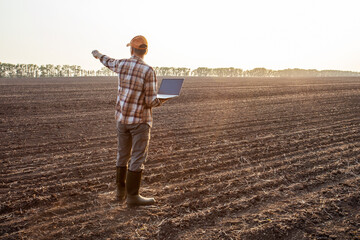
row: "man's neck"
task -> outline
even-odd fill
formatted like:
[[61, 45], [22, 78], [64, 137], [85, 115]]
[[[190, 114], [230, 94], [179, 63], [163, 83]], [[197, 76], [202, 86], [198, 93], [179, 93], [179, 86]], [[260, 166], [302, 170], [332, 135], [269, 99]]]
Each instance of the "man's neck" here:
[[133, 56], [135, 56], [142, 59], [143, 60], [144, 60], [144, 56], [141, 56], [134, 53]]

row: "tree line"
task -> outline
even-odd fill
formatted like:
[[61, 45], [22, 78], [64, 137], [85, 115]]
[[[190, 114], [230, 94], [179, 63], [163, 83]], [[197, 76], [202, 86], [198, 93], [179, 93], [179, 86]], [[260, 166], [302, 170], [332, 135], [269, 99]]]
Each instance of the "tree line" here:
[[93, 76], [114, 76], [117, 75], [108, 69], [109, 68], [104, 67], [101, 69], [96, 71], [92, 70], [83, 70], [80, 66], [76, 65], [56, 65], [48, 64], [44, 65], [28, 64], [20, 64], [0, 63], [0, 78], [11, 78], [15, 77], [19, 78], [26, 77], [34, 78], [43, 77], [70, 77]]
[[[193, 70], [183, 67], [179, 68], [171, 67], [153, 67], [158, 76], [191, 76], [214, 77], [319, 77], [342, 76], [360, 76], [360, 72], [332, 70], [300, 69], [296, 68], [292, 69], [274, 70], [263, 68], [255, 68], [251, 70], [245, 70], [238, 68], [215, 68], [199, 67]], [[0, 63], [0, 78], [17, 78], [28, 77], [32, 78], [45, 77], [75, 77], [98, 76], [114, 76], [118, 75], [105, 67], [103, 67], [99, 70], [85, 70], [77, 65], [56, 65], [48, 64], [44, 65], [28, 64], [20, 64]]]
[[244, 70], [237, 68], [211, 68], [201, 67], [191, 71], [191, 75], [194, 76], [217, 77], [326, 77], [349, 76], [360, 76], [360, 72], [345, 71], [335, 70], [327, 70], [305, 69], [299, 69], [299, 68], [279, 70], [274, 70], [263, 68], [255, 68], [251, 70]]

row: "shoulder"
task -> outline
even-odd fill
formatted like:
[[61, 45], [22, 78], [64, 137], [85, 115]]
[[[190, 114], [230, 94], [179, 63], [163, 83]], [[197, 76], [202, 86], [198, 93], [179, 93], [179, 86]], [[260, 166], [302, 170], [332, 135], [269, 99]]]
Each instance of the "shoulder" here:
[[155, 73], [154, 69], [150, 66], [148, 65], [147, 64], [148, 71], [152, 73]]
[[149, 65], [147, 64], [143, 61], [138, 61], [138, 63], [141, 69], [144, 69], [142, 70], [148, 74], [151, 73], [155, 73], [154, 69]]

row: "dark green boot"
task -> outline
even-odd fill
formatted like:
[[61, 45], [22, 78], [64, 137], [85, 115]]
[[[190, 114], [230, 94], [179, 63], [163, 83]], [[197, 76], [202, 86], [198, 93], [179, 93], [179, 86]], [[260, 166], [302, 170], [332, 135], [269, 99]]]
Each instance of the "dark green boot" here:
[[138, 206], [151, 205], [155, 203], [155, 199], [153, 198], [146, 198], [139, 195], [139, 190], [141, 181], [142, 173], [143, 172], [134, 172], [129, 170], [127, 173], [126, 183], [127, 195], [127, 204], [131, 206]]
[[116, 196], [116, 200], [121, 201], [125, 200], [126, 198], [126, 183], [127, 167], [116, 167], [116, 183], [117, 187]]

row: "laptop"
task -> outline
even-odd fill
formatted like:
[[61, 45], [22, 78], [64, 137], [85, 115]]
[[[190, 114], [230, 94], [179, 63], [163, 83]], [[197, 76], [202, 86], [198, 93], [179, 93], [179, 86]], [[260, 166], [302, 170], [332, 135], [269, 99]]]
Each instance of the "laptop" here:
[[180, 95], [180, 90], [181, 90], [184, 79], [163, 79], [160, 86], [157, 96], [157, 98], [162, 99], [168, 99], [172, 98], [177, 97]]

